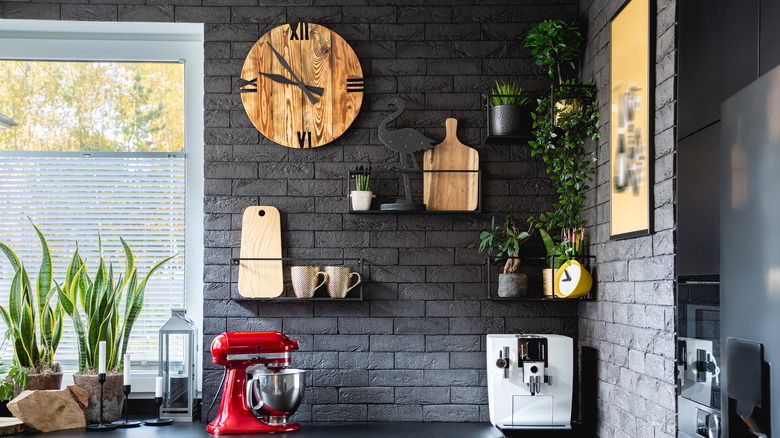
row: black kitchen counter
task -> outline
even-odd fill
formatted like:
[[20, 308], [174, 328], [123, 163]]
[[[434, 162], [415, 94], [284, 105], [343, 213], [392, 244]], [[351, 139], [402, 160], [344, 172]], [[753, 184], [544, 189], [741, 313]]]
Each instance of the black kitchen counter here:
[[[327, 422], [329, 423], [301, 423], [302, 429], [295, 432], [268, 434], [254, 434], [222, 435], [227, 438], [258, 437], [267, 436], [271, 438], [388, 438], [392, 437], [415, 438], [493, 438], [502, 437], [502, 434], [489, 423], [443, 423], [421, 422], [391, 422], [345, 423]], [[75, 429], [44, 434], [35, 434], [26, 436], [82, 438], [86, 437], [97, 438], [101, 437], [156, 438], [181, 438], [216, 437], [206, 432], [206, 423], [177, 423], [170, 426], [153, 427], [147, 426], [103, 432], [89, 432], [84, 429]]]

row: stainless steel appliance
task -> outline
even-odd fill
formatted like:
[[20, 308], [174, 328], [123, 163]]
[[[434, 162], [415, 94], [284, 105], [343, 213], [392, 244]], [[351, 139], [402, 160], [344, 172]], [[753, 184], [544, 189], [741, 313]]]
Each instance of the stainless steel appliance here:
[[553, 429], [563, 430], [571, 428], [574, 381], [574, 360], [573, 339], [567, 336], [547, 334], [488, 334], [487, 339], [487, 379], [490, 417], [491, 423], [503, 433], [526, 430]]
[[770, 71], [726, 100], [721, 107], [721, 140], [720, 144], [721, 178], [720, 215], [721, 345], [723, 349], [721, 364], [721, 394], [724, 437], [768, 437], [780, 433], [780, 415], [770, 404], [780, 402], [780, 294], [780, 66]]

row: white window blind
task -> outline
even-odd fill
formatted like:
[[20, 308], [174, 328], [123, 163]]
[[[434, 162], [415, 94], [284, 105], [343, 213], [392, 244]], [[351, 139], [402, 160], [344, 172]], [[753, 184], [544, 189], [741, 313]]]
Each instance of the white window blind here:
[[[0, 239], [14, 250], [26, 266], [32, 278], [36, 278], [40, 262], [40, 245], [27, 216], [37, 225], [47, 239], [52, 255], [55, 278], [60, 284], [77, 243], [92, 277], [96, 271], [98, 256], [98, 234], [102, 240], [103, 258], [114, 265], [115, 278], [124, 271], [124, 257], [119, 237], [123, 237], [134, 251], [139, 272], [139, 282], [154, 264], [170, 255], [178, 255], [153, 274], [146, 289], [144, 308], [134, 327], [129, 348], [134, 360], [157, 361], [158, 330], [170, 316], [170, 308], [185, 306], [185, 161], [183, 153], [150, 153], [136, 154], [103, 152], [90, 154], [46, 152], [26, 153], [3, 152], [0, 156]], [[69, 318], [65, 315], [66, 329], [55, 359], [63, 364], [66, 370], [74, 370], [77, 357], [76, 339]], [[7, 303], [9, 286], [13, 273], [5, 257], [0, 262], [0, 303]], [[1, 355], [7, 359], [10, 355], [10, 345], [6, 344]]]

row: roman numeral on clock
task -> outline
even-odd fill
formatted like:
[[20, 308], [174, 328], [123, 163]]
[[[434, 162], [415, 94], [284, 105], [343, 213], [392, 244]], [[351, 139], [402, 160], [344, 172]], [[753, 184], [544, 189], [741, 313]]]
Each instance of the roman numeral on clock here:
[[291, 32], [290, 40], [309, 40], [309, 23], [303, 22], [299, 22], [293, 27], [292, 25], [290, 26]]
[[311, 132], [307, 131], [299, 131], [298, 130], [297, 135], [299, 146], [301, 148], [312, 148]]
[[238, 86], [241, 87], [240, 93], [257, 93], [257, 78], [250, 81], [244, 80], [246, 79], [238, 78]]
[[364, 78], [346, 78], [346, 92], [364, 92]]

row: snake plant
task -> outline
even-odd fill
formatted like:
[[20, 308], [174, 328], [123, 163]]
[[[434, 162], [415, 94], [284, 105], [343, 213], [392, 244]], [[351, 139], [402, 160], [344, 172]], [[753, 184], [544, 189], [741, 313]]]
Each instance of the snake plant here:
[[0, 306], [0, 314], [7, 327], [6, 338], [14, 344], [13, 366], [39, 371], [52, 368], [54, 356], [62, 335], [62, 309], [56, 299], [53, 307], [49, 304], [56, 291], [52, 286], [52, 260], [46, 240], [38, 227], [33, 224], [42, 248], [42, 258], [34, 290], [26, 269], [14, 252], [8, 245], [0, 242], [0, 249], [6, 256], [15, 272], [10, 288], [8, 308]]
[[[132, 250], [124, 240], [120, 238], [125, 257], [125, 275], [119, 275], [115, 282], [112, 263], [107, 265], [101, 253], [97, 269], [93, 279], [88, 273], [86, 265], [77, 248], [72, 256], [63, 285], [54, 282], [61, 306], [72, 319], [77, 336], [79, 357], [78, 373], [83, 374], [89, 370], [96, 371], [98, 367], [98, 346], [100, 341], [106, 341], [107, 348], [106, 363], [106, 370], [123, 370], [123, 359], [127, 349], [131, 330], [143, 307], [145, 289], [149, 279], [155, 271], [174, 256], [168, 257], [156, 264], [138, 284], [139, 275]], [[119, 311], [124, 296], [124, 312]]]

